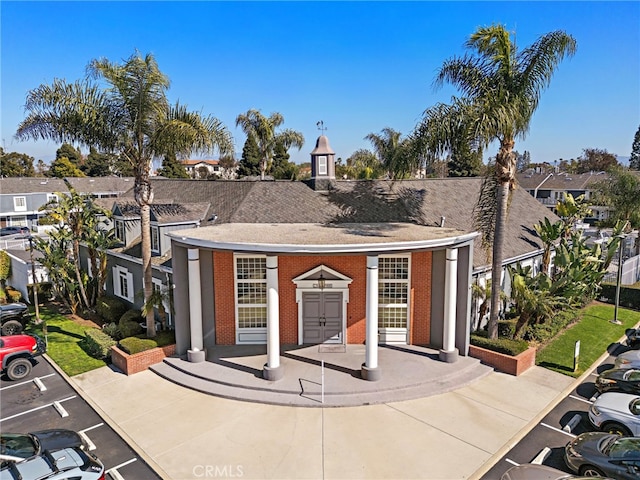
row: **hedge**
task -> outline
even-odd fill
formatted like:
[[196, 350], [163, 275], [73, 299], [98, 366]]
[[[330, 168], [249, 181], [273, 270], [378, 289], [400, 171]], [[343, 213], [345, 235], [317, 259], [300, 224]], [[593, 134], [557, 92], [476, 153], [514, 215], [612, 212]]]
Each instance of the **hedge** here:
[[95, 358], [102, 359], [106, 359], [110, 358], [111, 347], [117, 343], [114, 339], [105, 333], [98, 329], [93, 328], [86, 331], [85, 334], [85, 338], [80, 342], [83, 349], [89, 355]]
[[[640, 288], [637, 288], [621, 286], [620, 289], [619, 305], [625, 307], [631, 308], [636, 310], [640, 310]], [[616, 284], [602, 284], [602, 290], [598, 298], [601, 301], [612, 304], [615, 304], [616, 288]]]
[[104, 321], [104, 323], [111, 323], [113, 322], [118, 323], [123, 314], [129, 309], [125, 302], [115, 297], [106, 296], [98, 298], [96, 305], [96, 311]]
[[515, 356], [523, 352], [529, 348], [528, 342], [524, 340], [516, 340], [505, 338], [500, 338], [493, 340], [487, 338], [477, 333], [473, 333], [470, 338], [470, 341], [472, 345], [508, 355]]
[[156, 337], [152, 339], [145, 338], [144, 334], [128, 337], [123, 339], [119, 342], [120, 348], [130, 354], [138, 353], [142, 351], [149, 350], [153, 348], [167, 346], [175, 343], [175, 331], [163, 331], [158, 333]]

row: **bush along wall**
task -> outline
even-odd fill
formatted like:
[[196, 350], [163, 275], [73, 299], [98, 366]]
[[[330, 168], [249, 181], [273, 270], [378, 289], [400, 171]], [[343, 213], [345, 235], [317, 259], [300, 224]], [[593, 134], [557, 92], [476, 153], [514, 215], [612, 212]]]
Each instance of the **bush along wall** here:
[[[623, 307], [631, 308], [636, 310], [640, 310], [640, 289], [621, 286], [620, 290], [619, 305]], [[598, 298], [600, 301], [615, 305], [616, 285], [608, 284], [602, 284], [602, 290]]]
[[95, 358], [109, 360], [112, 346], [116, 345], [116, 341], [111, 337], [99, 329], [90, 329], [85, 332], [85, 338], [80, 343], [81, 348], [87, 352], [87, 354]]

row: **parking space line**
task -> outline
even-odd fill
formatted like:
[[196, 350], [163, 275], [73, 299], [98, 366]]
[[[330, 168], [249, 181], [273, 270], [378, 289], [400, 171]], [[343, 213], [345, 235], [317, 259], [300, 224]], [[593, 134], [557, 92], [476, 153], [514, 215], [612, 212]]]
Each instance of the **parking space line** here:
[[37, 379], [42, 379], [57, 375], [54, 373], [39, 377], [37, 377], [33, 380], [29, 380], [22, 382], [10, 385], [0, 388], [0, 391], [2, 391], [20, 386], [34, 382]]
[[505, 461], [515, 466], [519, 466], [519, 463], [516, 462], [511, 460], [512, 459], [506, 458], [505, 457]]
[[576, 435], [567, 432], [557, 428], [544, 423], [540, 423], [540, 425], [541, 425], [548, 428], [563, 434], [571, 437], [572, 438], [576, 438]]
[[[56, 402], [52, 402], [52, 403], [47, 404], [13, 415], [9, 417], [4, 418], [0, 418], [0, 422], [1, 422], [22, 416], [23, 415], [37, 411], [45, 408], [52, 407]], [[75, 395], [57, 401], [58, 404], [59, 403], [73, 399], [78, 397]]]
[[138, 459], [135, 457], [133, 458], [114, 467], [113, 467], [105, 472], [108, 474], [114, 476], [113, 474], [114, 474], [120, 477], [118, 478], [122, 478], [122, 477], [117, 470], [136, 461]]
[[83, 430], [78, 431], [79, 435], [84, 439], [87, 444], [90, 451], [92, 451], [96, 449], [95, 445], [88, 436], [86, 432], [94, 429], [104, 425], [102, 422], [98, 424]]
[[583, 398], [572, 395], [569, 395], [569, 398], [575, 399], [591, 405], [592, 403], [591, 401]]
[[104, 425], [104, 423], [102, 422], [100, 423], [95, 425], [79, 431], [80, 432], [87, 432], [96, 428], [98, 428]]

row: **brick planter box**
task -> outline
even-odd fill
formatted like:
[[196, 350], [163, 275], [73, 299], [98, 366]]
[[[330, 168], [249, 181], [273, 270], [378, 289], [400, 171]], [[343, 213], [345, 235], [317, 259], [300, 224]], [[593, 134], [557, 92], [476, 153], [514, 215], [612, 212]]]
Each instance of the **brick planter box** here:
[[131, 355], [127, 353], [115, 346], [112, 347], [111, 358], [113, 364], [127, 375], [131, 375], [145, 370], [152, 365], [160, 362], [166, 357], [176, 354], [176, 345], [173, 344], [162, 347], [158, 347]]
[[536, 347], [531, 347], [526, 350], [515, 357], [475, 346], [470, 345], [469, 350], [469, 355], [480, 360], [484, 363], [493, 367], [497, 370], [506, 373], [517, 376], [531, 367], [535, 365]]

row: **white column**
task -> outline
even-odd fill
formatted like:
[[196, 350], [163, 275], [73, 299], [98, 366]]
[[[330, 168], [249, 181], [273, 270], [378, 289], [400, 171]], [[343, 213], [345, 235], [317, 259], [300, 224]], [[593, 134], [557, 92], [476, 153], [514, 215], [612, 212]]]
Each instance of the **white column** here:
[[266, 277], [267, 299], [267, 363], [264, 368], [263, 373], [264, 378], [270, 380], [277, 380], [281, 378], [283, 374], [280, 363], [279, 321], [279, 304], [278, 281], [278, 256], [267, 256], [266, 261]]
[[444, 307], [443, 330], [443, 347], [440, 353], [440, 359], [449, 362], [454, 362], [457, 358], [457, 351], [455, 347], [456, 325], [457, 280], [457, 269], [458, 249], [446, 249]]
[[203, 349], [202, 303], [201, 298], [200, 264], [199, 259], [199, 249], [188, 249], [188, 256], [189, 298], [191, 348], [188, 352], [188, 357], [190, 361], [195, 362], [204, 361], [205, 357]]
[[378, 364], [378, 280], [379, 276], [378, 271], [378, 256], [367, 256], [366, 291], [366, 349], [365, 363], [362, 368], [362, 377], [368, 380], [380, 380], [380, 374]]

